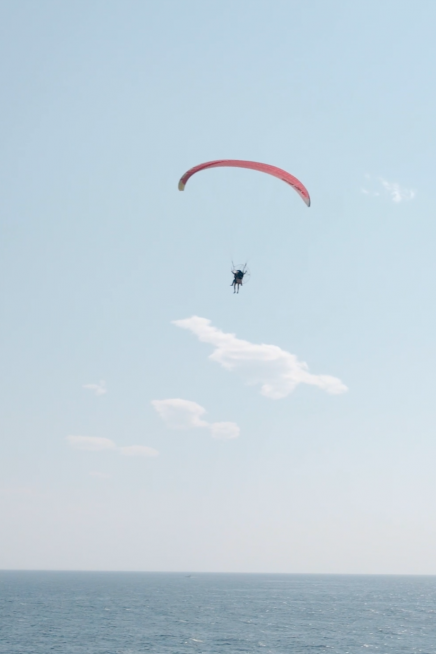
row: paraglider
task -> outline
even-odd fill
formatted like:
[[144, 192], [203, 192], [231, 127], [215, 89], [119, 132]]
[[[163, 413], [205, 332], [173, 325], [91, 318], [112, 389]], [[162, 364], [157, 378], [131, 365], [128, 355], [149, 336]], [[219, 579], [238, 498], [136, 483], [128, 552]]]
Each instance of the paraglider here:
[[[219, 167], [234, 167], [254, 170], [271, 175], [283, 181], [292, 187], [299, 195], [309, 208], [311, 203], [309, 192], [301, 182], [295, 177], [286, 171], [277, 167], [267, 164], [251, 161], [228, 159], [230, 160], [216, 160], [200, 164], [188, 170], [179, 180], [178, 187], [179, 191], [184, 191], [186, 185], [191, 176], [203, 170]], [[243, 284], [244, 276], [247, 280], [249, 274], [245, 263], [241, 269], [236, 269], [232, 265], [232, 273], [234, 277], [232, 284], [235, 293], [239, 293], [240, 288]]]
[[232, 269], [231, 271], [234, 277], [233, 281], [231, 285], [234, 289], [233, 293], [239, 293], [239, 289], [243, 284], [244, 277], [249, 276], [249, 272], [246, 264], [240, 269], [235, 268], [234, 264], [232, 264]]
[[278, 178], [290, 185], [300, 196], [308, 207], [310, 206], [310, 197], [308, 192], [304, 185], [296, 178], [286, 171], [271, 165], [257, 162], [240, 160], [215, 160], [198, 165], [190, 169], [180, 178], [178, 186], [180, 191], [184, 191], [186, 184], [190, 177], [196, 173], [206, 169], [218, 167], [236, 167], [255, 170], [269, 174]]

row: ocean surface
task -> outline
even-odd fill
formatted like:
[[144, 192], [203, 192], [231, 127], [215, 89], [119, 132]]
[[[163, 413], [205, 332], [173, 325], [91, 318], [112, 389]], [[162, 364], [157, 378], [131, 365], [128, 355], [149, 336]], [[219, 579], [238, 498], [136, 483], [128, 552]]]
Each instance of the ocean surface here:
[[436, 653], [436, 577], [232, 574], [45, 572], [0, 572], [0, 652], [6, 654], [136, 654], [147, 652], [176, 654], [190, 652], [213, 654], [246, 652], [311, 654], [326, 651], [339, 654], [376, 652], [382, 654]]

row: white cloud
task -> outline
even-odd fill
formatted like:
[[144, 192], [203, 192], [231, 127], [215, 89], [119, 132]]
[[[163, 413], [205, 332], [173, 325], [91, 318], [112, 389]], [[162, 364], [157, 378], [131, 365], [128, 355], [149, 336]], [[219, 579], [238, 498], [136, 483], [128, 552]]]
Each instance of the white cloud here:
[[97, 479], [104, 480], [104, 479], [108, 479], [111, 477], [108, 474], [97, 471], [92, 471], [88, 474], [91, 476]]
[[92, 392], [97, 396], [99, 396], [103, 395], [107, 393], [106, 385], [104, 380], [102, 380], [98, 383], [94, 383], [84, 384], [83, 387], [84, 388], [91, 391]]
[[240, 434], [240, 430], [239, 426], [235, 423], [231, 422], [216, 422], [209, 425], [212, 437], [217, 439], [226, 440], [237, 438]]
[[262, 394], [267, 397], [273, 399], [283, 398], [293, 392], [297, 385], [304, 384], [316, 386], [331, 394], [338, 394], [346, 392], [347, 388], [340, 379], [329, 375], [316, 375], [309, 372], [307, 364], [298, 360], [296, 356], [274, 345], [264, 344], [256, 344], [237, 338], [233, 333], [226, 333], [212, 325], [210, 320], [196, 316], [187, 319], [173, 321], [176, 325], [192, 332], [203, 342], [213, 345], [215, 349], [209, 358], [229, 370], [238, 371], [248, 384], [255, 385], [260, 384]]
[[413, 189], [409, 189], [402, 187], [396, 182], [389, 182], [383, 178], [379, 178], [382, 185], [385, 189], [391, 196], [392, 202], [399, 203], [405, 201], [411, 200], [415, 197], [416, 193]]
[[195, 402], [181, 399], [167, 399], [165, 400], [153, 400], [152, 404], [169, 428], [174, 429], [180, 429], [184, 430], [196, 427], [205, 427], [208, 423], [200, 418], [206, 413], [205, 409]]
[[373, 180], [369, 174], [365, 174], [366, 183], [365, 187], [361, 187], [360, 192], [371, 197], [376, 197], [382, 194], [376, 189], [381, 184], [385, 192], [389, 194], [393, 202], [397, 203], [414, 199], [416, 195], [415, 190], [403, 187], [402, 187], [396, 182], [390, 182], [381, 177]]
[[153, 448], [145, 446], [137, 445], [133, 445], [131, 446], [119, 447], [118, 450], [121, 454], [125, 456], [136, 457], [154, 457], [159, 455], [158, 451]]
[[70, 444], [76, 449], [91, 451], [95, 451], [112, 450], [116, 449], [115, 443], [111, 440], [107, 438], [100, 437], [78, 436], [71, 435], [66, 437]]
[[[77, 436], [67, 436], [66, 439], [75, 449], [90, 451], [105, 451], [109, 450], [117, 452], [122, 455], [127, 456], [145, 456], [154, 457], [158, 455], [158, 451], [152, 448], [146, 446], [138, 445], [119, 447], [110, 439], [101, 437]], [[97, 472], [95, 476], [100, 475]]]
[[185, 430], [196, 428], [204, 428], [209, 430], [213, 438], [224, 440], [234, 439], [238, 437], [240, 433], [240, 428], [235, 422], [222, 422], [210, 423], [201, 418], [207, 412], [203, 407], [195, 402], [178, 398], [173, 399], [159, 400], [153, 400], [152, 404], [167, 426], [172, 429]]

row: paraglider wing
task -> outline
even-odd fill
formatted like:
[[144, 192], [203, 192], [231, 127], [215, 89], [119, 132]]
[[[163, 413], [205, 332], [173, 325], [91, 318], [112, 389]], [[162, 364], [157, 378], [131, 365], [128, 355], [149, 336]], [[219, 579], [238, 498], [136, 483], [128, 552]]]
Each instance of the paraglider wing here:
[[198, 172], [209, 168], [220, 167], [237, 167], [255, 170], [269, 174], [282, 180], [295, 189], [307, 206], [310, 206], [310, 197], [308, 191], [300, 181], [289, 173], [277, 167], [270, 165], [256, 162], [239, 160], [218, 160], [207, 162], [194, 167], [187, 171], [180, 179], [178, 187], [180, 191], [183, 191], [187, 182], [191, 176]]

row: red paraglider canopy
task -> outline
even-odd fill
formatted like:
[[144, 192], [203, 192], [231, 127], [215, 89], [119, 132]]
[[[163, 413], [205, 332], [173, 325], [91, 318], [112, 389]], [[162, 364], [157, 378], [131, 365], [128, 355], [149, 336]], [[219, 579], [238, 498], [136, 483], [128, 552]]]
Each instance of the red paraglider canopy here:
[[214, 160], [216, 161], [207, 162], [196, 166], [187, 171], [180, 179], [178, 187], [180, 191], [183, 191], [187, 182], [191, 176], [198, 172], [209, 168], [220, 167], [237, 167], [255, 170], [269, 174], [282, 180], [295, 189], [309, 208], [310, 204], [310, 197], [308, 192], [304, 185], [296, 178], [286, 171], [271, 165], [251, 161], [237, 160]]

